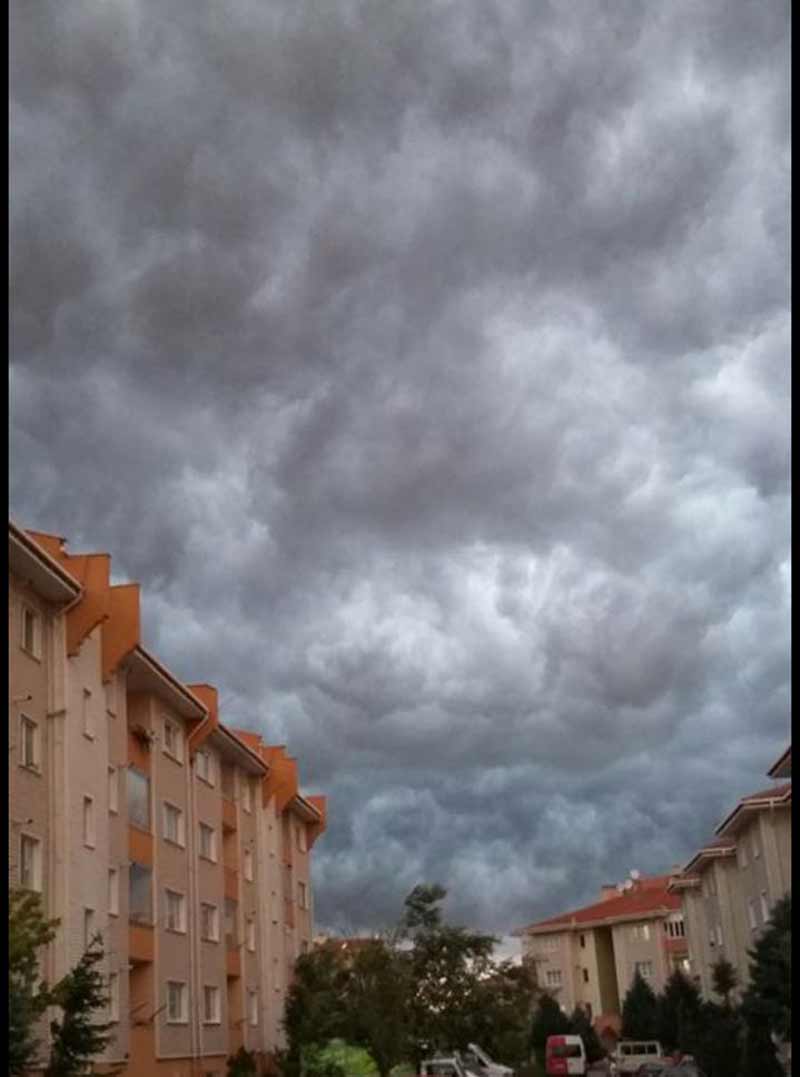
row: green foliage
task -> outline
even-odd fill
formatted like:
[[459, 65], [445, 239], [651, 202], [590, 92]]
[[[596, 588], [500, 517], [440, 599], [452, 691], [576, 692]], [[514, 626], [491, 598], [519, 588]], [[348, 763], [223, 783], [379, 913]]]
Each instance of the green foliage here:
[[676, 969], [667, 980], [663, 992], [657, 999], [657, 1028], [659, 1041], [666, 1050], [673, 1051], [680, 1048], [690, 1053], [688, 1048], [683, 1047], [684, 1039], [692, 1037], [701, 1010], [701, 1000], [698, 988], [681, 971]]
[[238, 1051], [227, 1059], [227, 1077], [257, 1077], [257, 1062], [255, 1054], [249, 1051], [242, 1045]]
[[546, 1043], [548, 1036], [566, 1034], [571, 1031], [571, 1024], [569, 1019], [553, 996], [543, 993], [539, 999], [538, 1005], [532, 1022], [530, 1036], [530, 1044], [531, 1048], [539, 1059], [543, 1059]]
[[606, 1053], [601, 1044], [599, 1038], [587, 1013], [581, 1006], [577, 1006], [570, 1017], [571, 1033], [581, 1036], [587, 1056], [587, 1060], [590, 1065], [604, 1058]]
[[731, 1005], [731, 994], [738, 984], [738, 975], [733, 965], [725, 957], [721, 957], [711, 966], [712, 982], [712, 987], [715, 993], [722, 998], [724, 1005], [728, 1007]]
[[473, 1017], [471, 1041], [480, 1044], [490, 1057], [516, 1069], [528, 1061], [530, 1046], [530, 1025], [539, 993], [534, 965], [504, 962], [494, 967], [489, 975], [479, 983], [479, 995], [476, 1012]]
[[447, 891], [439, 884], [420, 884], [413, 889], [406, 899], [404, 905], [404, 913], [400, 923], [401, 932], [405, 934], [413, 934], [417, 931], [435, 931], [441, 926], [442, 916], [440, 904], [446, 896]]
[[76, 966], [52, 989], [52, 1002], [62, 1009], [62, 1019], [51, 1021], [51, 1056], [44, 1077], [77, 1077], [85, 1073], [90, 1060], [102, 1051], [112, 1038], [109, 1033], [112, 1023], [100, 1023], [95, 1020], [96, 1013], [108, 1004], [103, 977], [97, 966], [103, 961], [104, 955], [101, 937], [98, 933], [92, 940]]
[[784, 1077], [784, 1070], [777, 1056], [776, 1048], [767, 1026], [764, 1021], [752, 1018], [749, 1020], [745, 1019], [743, 1031], [742, 1049], [738, 1077]]
[[655, 1038], [658, 1025], [658, 1017], [656, 995], [637, 970], [623, 1002], [622, 1013], [622, 1039], [646, 1040]]
[[779, 1038], [786, 1041], [791, 1041], [791, 896], [789, 893], [774, 906], [768, 925], [750, 953], [750, 983], [743, 999], [742, 1008], [748, 1025], [760, 1022]]
[[13, 1075], [23, 1074], [30, 1068], [38, 1053], [39, 1042], [35, 1034], [35, 1026], [49, 1005], [50, 995], [47, 985], [39, 976], [39, 951], [53, 939], [59, 921], [45, 919], [39, 894], [24, 890], [12, 890], [9, 895], [9, 1017], [8, 1040], [8, 1074]]
[[348, 1015], [346, 1024], [350, 1040], [363, 1046], [373, 1059], [381, 1077], [387, 1077], [392, 1068], [408, 1057], [412, 1044], [411, 1016], [408, 1005], [413, 981], [411, 976], [412, 962], [408, 953], [397, 950], [382, 940], [376, 939], [357, 951], [350, 967], [346, 990]]
[[691, 1052], [695, 1057], [707, 1077], [740, 1077], [739, 1069], [742, 1047], [741, 1036], [742, 1030], [739, 1015], [735, 1009], [726, 1004], [718, 1005], [712, 1002], [707, 1002], [702, 1005], [699, 1025]]
[[282, 1060], [284, 1074], [288, 1077], [300, 1077], [303, 1048], [324, 1046], [328, 1041], [345, 1035], [346, 1014], [344, 994], [347, 978], [347, 971], [338, 953], [327, 947], [320, 947], [298, 957], [294, 967], [294, 977], [287, 999], [284, 1016], [284, 1026], [287, 1038], [287, 1047]]

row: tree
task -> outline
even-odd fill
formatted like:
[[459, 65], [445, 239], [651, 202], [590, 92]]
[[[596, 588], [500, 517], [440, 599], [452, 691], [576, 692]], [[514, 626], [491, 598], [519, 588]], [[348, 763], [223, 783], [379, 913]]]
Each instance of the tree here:
[[746, 1019], [765, 1023], [770, 1032], [783, 1041], [791, 1041], [791, 895], [789, 894], [775, 904], [767, 926], [749, 954], [750, 960], [750, 982], [744, 997], [742, 1006]]
[[376, 1066], [381, 1077], [387, 1077], [392, 1068], [408, 1058], [412, 1043], [411, 1015], [409, 1005], [411, 994], [411, 959], [409, 954], [396, 949], [384, 940], [374, 939], [355, 952], [349, 971], [346, 990], [348, 1038], [368, 1051]]
[[712, 981], [712, 988], [715, 993], [722, 998], [724, 1007], [731, 1008], [731, 994], [738, 984], [738, 974], [731, 962], [721, 956], [711, 967]]
[[105, 959], [101, 936], [97, 934], [91, 941], [78, 963], [52, 990], [52, 1002], [62, 1010], [62, 1019], [51, 1021], [51, 1056], [44, 1077], [76, 1077], [85, 1073], [89, 1062], [106, 1047], [112, 1038], [110, 1034], [111, 1022], [97, 1022], [94, 1016], [108, 1004], [103, 977], [97, 966]]
[[25, 890], [14, 890], [9, 893], [9, 992], [8, 1071], [10, 1075], [22, 1074], [32, 1067], [39, 1049], [39, 1041], [36, 1035], [36, 1025], [48, 1006], [51, 997], [46, 982], [39, 978], [39, 951], [54, 938], [58, 920], [46, 920], [38, 894]]
[[692, 1051], [703, 1071], [710, 1077], [739, 1077], [739, 1067], [741, 1052], [741, 1023], [737, 1011], [729, 1005], [707, 1002], [702, 1005], [700, 1021]]
[[242, 1045], [238, 1051], [227, 1059], [227, 1077], [257, 1077], [258, 1070], [256, 1057], [254, 1053], [249, 1051]]
[[663, 993], [657, 998], [657, 1020], [658, 1038], [664, 1048], [669, 1051], [681, 1050], [691, 1054], [691, 1048], [683, 1043], [685, 1038], [691, 1038], [691, 1031], [696, 1025], [701, 1006], [701, 1000], [698, 988], [677, 968], [667, 980]]
[[528, 1061], [530, 1049], [530, 1027], [539, 993], [535, 968], [532, 963], [518, 964], [506, 961], [498, 964], [479, 982], [476, 1010], [473, 1017], [471, 1041], [479, 1044], [493, 1058], [517, 1070]]
[[603, 1048], [591, 1020], [586, 1011], [580, 1006], [576, 1006], [570, 1018], [571, 1031], [582, 1038], [588, 1061], [590, 1065], [604, 1058], [606, 1053]]
[[294, 977], [288, 993], [284, 1016], [284, 1026], [287, 1037], [287, 1046], [283, 1063], [284, 1071], [291, 1077], [299, 1076], [304, 1049], [321, 1047], [331, 1039], [344, 1035], [346, 1020], [344, 997], [347, 973], [338, 944], [333, 941], [298, 957], [294, 966]]
[[742, 1051], [739, 1072], [739, 1077], [785, 1077], [785, 1070], [778, 1059], [775, 1045], [766, 1023], [762, 1020], [754, 1019], [752, 1015], [746, 1015], [744, 1021]]
[[637, 969], [630, 987], [623, 1002], [622, 1013], [622, 1034], [625, 1039], [647, 1040], [655, 1038], [657, 1030], [658, 1020], [656, 996], [651, 988], [643, 978]]
[[547, 993], [543, 993], [539, 1000], [538, 1006], [532, 1022], [530, 1037], [530, 1045], [538, 1059], [543, 1059], [547, 1038], [552, 1035], [568, 1034], [571, 1030], [571, 1025], [569, 1019], [553, 996]]

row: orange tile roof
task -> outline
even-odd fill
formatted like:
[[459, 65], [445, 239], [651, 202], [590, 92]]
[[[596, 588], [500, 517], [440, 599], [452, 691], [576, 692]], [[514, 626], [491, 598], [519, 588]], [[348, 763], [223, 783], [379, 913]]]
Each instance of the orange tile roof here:
[[580, 909], [528, 925], [521, 932], [526, 932], [551, 927], [571, 927], [590, 923], [623, 919], [640, 919], [663, 910], [678, 910], [681, 906], [680, 897], [667, 891], [670, 876], [665, 875], [639, 879], [631, 890]]

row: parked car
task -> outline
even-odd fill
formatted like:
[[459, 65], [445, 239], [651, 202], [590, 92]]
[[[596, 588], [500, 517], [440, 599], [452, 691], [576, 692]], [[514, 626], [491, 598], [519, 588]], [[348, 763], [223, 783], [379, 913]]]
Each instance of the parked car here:
[[470, 1043], [467, 1050], [458, 1054], [466, 1069], [479, 1077], [514, 1077], [514, 1072], [512, 1068], [496, 1062], [490, 1058], [478, 1044]]
[[587, 1070], [586, 1053], [582, 1038], [578, 1035], [551, 1035], [546, 1039], [545, 1054], [545, 1072], [548, 1077], [561, 1077], [561, 1075], [585, 1075]]
[[420, 1077], [478, 1077], [478, 1075], [470, 1075], [457, 1055], [437, 1056], [424, 1060], [420, 1063], [419, 1072]]
[[635, 1075], [644, 1063], [656, 1063], [665, 1066], [669, 1064], [661, 1045], [658, 1041], [629, 1041], [619, 1041], [614, 1056], [618, 1073]]

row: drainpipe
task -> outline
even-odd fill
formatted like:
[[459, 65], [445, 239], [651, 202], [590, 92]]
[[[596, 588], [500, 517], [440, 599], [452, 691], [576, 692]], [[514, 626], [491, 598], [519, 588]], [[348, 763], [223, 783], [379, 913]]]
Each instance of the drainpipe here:
[[198, 922], [200, 914], [198, 899], [199, 893], [197, 873], [198, 867], [195, 853], [196, 831], [196, 797], [194, 765], [194, 759], [187, 742], [187, 774], [190, 787], [188, 800], [189, 812], [189, 833], [187, 841], [187, 852], [189, 860], [189, 889], [191, 910], [187, 925], [189, 932], [189, 965], [192, 1003], [192, 1014], [190, 1025], [192, 1066], [191, 1070], [193, 1077], [197, 1069], [197, 1059], [202, 1053], [201, 1031], [199, 1024], [199, 1009], [200, 1003], [198, 973], [200, 963]]

